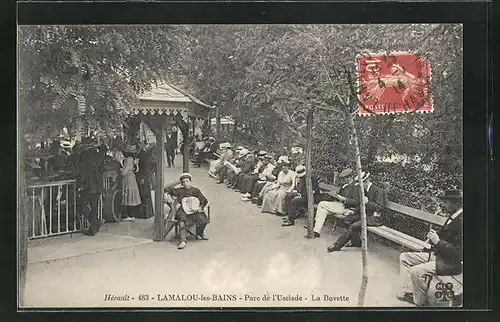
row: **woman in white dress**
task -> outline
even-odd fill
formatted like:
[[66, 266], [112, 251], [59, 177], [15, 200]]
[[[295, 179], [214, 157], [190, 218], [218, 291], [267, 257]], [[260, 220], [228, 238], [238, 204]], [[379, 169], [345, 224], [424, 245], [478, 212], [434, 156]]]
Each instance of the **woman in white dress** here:
[[277, 180], [273, 187], [263, 194], [263, 200], [261, 212], [264, 213], [270, 213], [280, 215], [283, 213], [283, 209], [284, 201], [286, 194], [292, 191], [295, 187], [295, 172], [289, 169], [290, 163], [288, 160], [282, 161], [282, 169], [278, 175]]

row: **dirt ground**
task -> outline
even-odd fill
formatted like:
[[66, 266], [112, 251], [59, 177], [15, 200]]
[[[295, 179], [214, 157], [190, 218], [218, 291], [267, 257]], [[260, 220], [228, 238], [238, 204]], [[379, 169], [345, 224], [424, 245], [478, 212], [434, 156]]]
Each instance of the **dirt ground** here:
[[[194, 178], [192, 183], [205, 193], [211, 204], [211, 222], [206, 231], [209, 241], [188, 241], [188, 246], [182, 250], [177, 249], [171, 233], [164, 242], [150, 242], [154, 218], [132, 222], [108, 223], [101, 230], [98, 243], [83, 235], [49, 240], [32, 242], [30, 246], [31, 258], [28, 268], [25, 301], [27, 307], [283, 307], [357, 307], [362, 270], [360, 249], [350, 249], [328, 254], [325, 249], [337, 237], [329, 234], [330, 227], [325, 226], [321, 237], [313, 240], [304, 238], [303, 218], [293, 227], [281, 227], [281, 218], [270, 214], [262, 214], [257, 206], [240, 200], [241, 195], [223, 185], [219, 185], [208, 176], [206, 168], [194, 168], [191, 172]], [[409, 306], [395, 298], [398, 282], [397, 251], [372, 241], [369, 246], [369, 279], [365, 305], [379, 307]], [[176, 168], [165, 168], [166, 182], [174, 181], [181, 172], [181, 163], [178, 159]]]

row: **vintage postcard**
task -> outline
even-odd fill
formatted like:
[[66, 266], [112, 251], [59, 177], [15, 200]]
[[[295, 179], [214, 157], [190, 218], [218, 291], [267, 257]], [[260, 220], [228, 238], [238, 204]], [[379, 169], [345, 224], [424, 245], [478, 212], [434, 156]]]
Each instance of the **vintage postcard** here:
[[463, 155], [463, 26], [459, 24], [304, 24], [196, 25], [18, 25], [18, 122], [22, 137], [19, 149], [20, 172], [19, 221], [19, 302], [21, 308], [185, 308], [342, 307], [461, 307], [463, 303], [462, 207]]

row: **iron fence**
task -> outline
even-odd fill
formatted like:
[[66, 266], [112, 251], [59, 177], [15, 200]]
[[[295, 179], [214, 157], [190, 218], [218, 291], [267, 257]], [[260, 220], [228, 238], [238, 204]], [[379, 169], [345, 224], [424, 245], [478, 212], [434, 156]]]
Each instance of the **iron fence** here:
[[[77, 206], [77, 202], [78, 192], [76, 184], [76, 180], [66, 180], [30, 185], [27, 188], [27, 195], [29, 202], [28, 212], [29, 214], [29, 238], [33, 239], [72, 233], [81, 231], [88, 228], [89, 224], [88, 220], [83, 216]], [[98, 208], [98, 220], [102, 220], [103, 206], [102, 194], [99, 199]]]

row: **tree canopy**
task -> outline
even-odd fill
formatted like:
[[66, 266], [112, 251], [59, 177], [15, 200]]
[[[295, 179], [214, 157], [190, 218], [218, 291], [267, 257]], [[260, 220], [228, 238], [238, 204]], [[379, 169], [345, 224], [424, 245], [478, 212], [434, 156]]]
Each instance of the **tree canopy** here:
[[[171, 64], [171, 43], [175, 40], [170, 37], [171, 26], [23, 26], [19, 28], [19, 74], [20, 110], [26, 132], [39, 138], [52, 136], [54, 132], [59, 133], [63, 126], [74, 132], [77, 121], [82, 121], [90, 125], [109, 130], [117, 127], [124, 119], [127, 109], [137, 103], [137, 94], [150, 88], [153, 83], [162, 79], [164, 70]], [[78, 104], [76, 98], [83, 98], [86, 104]]]
[[[461, 131], [462, 117], [462, 25], [407, 24], [403, 25], [386, 24], [382, 25], [319, 25], [181, 26], [175, 30], [185, 42], [186, 52], [178, 58], [184, 62], [176, 65], [175, 75], [183, 80], [191, 90], [209, 101], [217, 101], [224, 114], [231, 115], [238, 124], [242, 139], [249, 139], [246, 143], [273, 149], [293, 144], [304, 144], [306, 110], [314, 105], [317, 109], [315, 121], [313, 167], [327, 176], [345, 165], [352, 164], [353, 159], [349, 129], [342, 107], [349, 99], [354, 108], [355, 104], [356, 55], [363, 53], [378, 53], [409, 52], [419, 54], [431, 63], [431, 92], [435, 113], [414, 113], [402, 115], [379, 115], [361, 118], [357, 122], [364, 165], [382, 175], [381, 179], [389, 177], [402, 169], [410, 175], [417, 169], [427, 179], [438, 176], [425, 171], [452, 176], [445, 184], [459, 184], [462, 170]], [[385, 164], [381, 169], [380, 158], [400, 157], [396, 164]], [[432, 185], [420, 179], [409, 185], [422, 186]]]
[[[462, 26], [457, 24], [387, 24], [383, 25], [192, 25], [168, 26], [20, 26], [19, 71], [21, 113], [26, 133], [44, 137], [66, 125], [73, 132], [78, 119], [111, 131], [122, 123], [128, 109], [136, 103], [137, 95], [161, 79], [177, 84], [205, 101], [218, 106], [222, 115], [232, 116], [238, 129], [233, 139], [252, 146], [277, 151], [292, 145], [304, 145], [306, 111], [313, 106], [316, 110], [313, 143], [313, 166], [329, 180], [329, 175], [352, 162], [351, 136], [343, 108], [348, 101], [355, 108], [356, 55], [363, 53], [389, 53], [401, 51], [417, 53], [429, 61], [431, 68], [431, 92], [435, 113], [364, 117], [357, 120], [363, 163], [369, 168], [380, 169], [380, 158], [402, 157], [398, 167], [383, 166], [385, 175], [390, 176], [393, 168], [400, 172], [401, 167], [430, 171], [462, 178], [462, 127], [455, 124], [462, 124]], [[85, 98], [85, 109], [79, 108], [74, 97]], [[428, 185], [419, 181], [415, 185]]]

